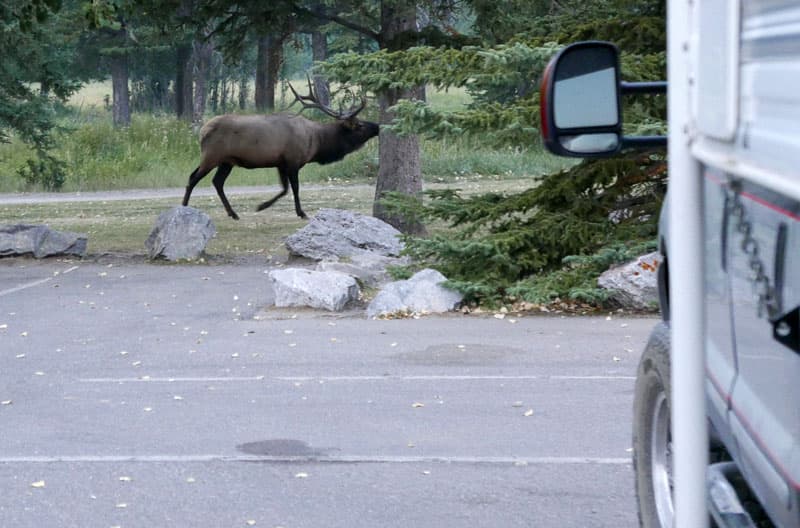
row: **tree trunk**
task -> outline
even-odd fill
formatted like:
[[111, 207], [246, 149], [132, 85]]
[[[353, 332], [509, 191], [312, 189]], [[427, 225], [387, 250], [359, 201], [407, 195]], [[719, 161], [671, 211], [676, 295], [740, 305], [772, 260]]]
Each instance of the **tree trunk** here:
[[212, 113], [216, 114], [219, 108], [220, 94], [220, 78], [215, 78], [211, 83], [211, 89], [210, 104]]
[[206, 107], [208, 74], [213, 50], [213, 47], [210, 41], [197, 40], [194, 42], [195, 68], [194, 66], [195, 89], [193, 101], [192, 123], [195, 128], [199, 128], [202, 124]]
[[129, 126], [131, 121], [129, 83], [128, 58], [127, 54], [116, 54], [111, 56], [110, 60], [111, 64], [112, 86], [112, 107], [113, 123], [115, 127], [125, 127]]
[[255, 104], [257, 112], [266, 112], [268, 107], [267, 100], [267, 74], [268, 60], [269, 36], [259, 36], [257, 43], [257, 58], [255, 82]]
[[280, 71], [283, 59], [283, 39], [275, 35], [270, 35], [267, 56], [267, 78], [266, 95], [267, 109], [272, 112], [275, 108], [276, 94], [276, 87], [279, 81]]
[[239, 107], [241, 110], [245, 110], [247, 106], [247, 102], [249, 94], [249, 81], [247, 75], [243, 74], [239, 79], [238, 102]]
[[[373, 207], [373, 215], [392, 225], [402, 232], [409, 234], [425, 234], [425, 226], [419, 222], [399, 216], [389, 215], [380, 202], [384, 193], [394, 191], [415, 196], [421, 195], [423, 182], [421, 171], [419, 141], [416, 135], [402, 137], [384, 128], [379, 134], [379, 170], [376, 187], [375, 201]], [[398, 35], [403, 32], [416, 30], [416, 3], [412, 0], [398, 2], [383, 2], [381, 16], [382, 27], [380, 44], [382, 48], [390, 47]], [[380, 124], [389, 124], [394, 116], [387, 110], [401, 99], [413, 98], [414, 90], [389, 90], [380, 94]]]
[[[312, 48], [312, 57], [314, 62], [322, 62], [328, 59], [328, 48], [326, 35], [318, 30], [311, 32]], [[330, 88], [327, 80], [323, 75], [315, 74], [313, 77], [314, 86], [319, 102], [326, 106], [330, 106]]]
[[228, 109], [228, 98], [230, 94], [229, 92], [230, 88], [230, 84], [227, 78], [223, 77], [220, 82], [221, 86], [220, 93], [221, 91], [220, 104], [223, 113], [227, 113]]
[[[418, 136], [412, 135], [402, 137], [391, 131], [383, 128], [379, 136], [379, 171], [376, 185], [375, 200], [373, 206], [373, 215], [388, 223], [404, 233], [411, 234], [425, 234], [425, 227], [420, 222], [400, 216], [390, 215], [384, 208], [380, 201], [386, 192], [398, 192], [414, 196], [420, 196], [423, 184], [420, 163], [420, 150]], [[388, 108], [396, 104], [402, 94], [395, 91], [380, 95], [380, 123], [391, 123], [392, 116]]]
[[174, 87], [175, 95], [175, 110], [177, 118], [187, 121], [191, 121], [191, 112], [193, 96], [192, 67], [192, 47], [186, 43], [177, 47], [176, 62], [175, 83]]
[[275, 89], [278, 82], [280, 69], [283, 56], [283, 39], [273, 34], [259, 37], [258, 44], [255, 95], [256, 109], [261, 112], [269, 112], [275, 110]]

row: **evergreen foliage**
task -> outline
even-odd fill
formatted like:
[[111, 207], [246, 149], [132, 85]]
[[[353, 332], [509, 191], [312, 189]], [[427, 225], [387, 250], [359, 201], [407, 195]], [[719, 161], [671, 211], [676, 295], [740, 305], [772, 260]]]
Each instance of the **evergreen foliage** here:
[[[602, 303], [606, 296], [593, 285], [601, 267], [651, 243], [656, 234], [657, 215], [667, 185], [664, 153], [630, 154], [615, 159], [582, 163], [569, 170], [540, 179], [528, 191], [512, 196], [490, 194], [466, 198], [456, 191], [426, 192], [426, 202], [393, 193], [384, 201], [390, 210], [421, 222], [446, 222], [446, 231], [426, 238], [407, 238], [409, 254], [451, 278], [451, 285], [476, 302], [494, 302], [515, 298], [544, 303], [557, 297]], [[651, 0], [600, 0], [591, 2], [497, 1], [473, 0], [477, 34], [484, 40], [479, 46], [418, 46], [399, 52], [384, 50], [365, 55], [342, 54], [319, 66], [330, 78], [375, 92], [427, 84], [441, 88], [466, 87], [472, 96], [473, 104], [457, 110], [434, 110], [422, 100], [400, 101], [393, 109], [395, 116], [391, 129], [402, 134], [422, 134], [430, 139], [470, 134], [488, 145], [527, 148], [539, 142], [539, 80], [549, 59], [563, 45], [580, 40], [608, 40], [620, 46], [622, 78], [632, 81], [663, 80], [666, 72], [664, 10]], [[624, 100], [625, 132], [631, 134], [660, 134], [666, 131], [664, 97], [638, 96]]]
[[597, 162], [583, 162], [574, 168], [543, 177], [535, 187], [515, 195], [487, 194], [465, 198], [456, 190], [430, 191], [426, 193], [426, 202], [396, 194], [385, 200], [389, 208], [425, 221], [444, 221], [448, 226], [445, 232], [426, 238], [406, 237], [407, 253], [421, 263], [438, 269], [451, 279], [451, 286], [462, 292], [472, 301], [493, 303], [513, 297], [533, 302], [545, 302], [556, 297], [598, 302], [605, 299], [590, 285], [601, 270], [597, 268], [619, 258], [632, 256], [632, 249], [651, 244], [656, 234], [658, 213], [665, 190], [666, 176], [663, 153], [651, 152]]
[[33, 147], [37, 158], [28, 160], [18, 173], [28, 181], [41, 184], [47, 188], [58, 189], [63, 182], [63, 165], [50, 154], [53, 143], [52, 133], [56, 127], [56, 109], [79, 85], [79, 76], [72, 71], [77, 38], [71, 30], [77, 13], [76, 9], [65, 9], [65, 13], [57, 14], [62, 4], [57, 0], [22, 0], [0, 5], [0, 47], [3, 51], [0, 57], [0, 142], [8, 142], [11, 132]]

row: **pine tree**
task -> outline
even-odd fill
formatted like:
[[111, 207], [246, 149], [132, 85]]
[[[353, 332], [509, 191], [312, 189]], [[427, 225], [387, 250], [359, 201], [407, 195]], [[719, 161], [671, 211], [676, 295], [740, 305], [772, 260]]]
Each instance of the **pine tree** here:
[[[660, 204], [665, 190], [666, 172], [663, 152], [631, 153], [611, 160], [580, 163], [570, 170], [531, 182], [531, 190], [512, 196], [490, 194], [466, 199], [454, 190], [425, 193], [426, 202], [396, 192], [384, 202], [389, 211], [423, 222], [447, 222], [447, 232], [426, 238], [407, 237], [408, 251], [420, 262], [436, 267], [452, 279], [450, 284], [477, 301], [495, 302], [511, 298], [542, 302], [559, 297], [602, 302], [605, 296], [593, 285], [600, 263], [629, 256], [632, 250], [652, 245]], [[421, 40], [416, 47], [395, 51], [383, 49], [371, 54], [340, 54], [321, 66], [326, 75], [339, 82], [356, 84], [376, 93], [427, 84], [443, 89], [463, 86], [474, 96], [472, 105], [457, 111], [437, 111], [420, 100], [400, 100], [392, 109], [395, 117], [390, 128], [398, 134], [419, 134], [431, 138], [471, 135], [488, 144], [528, 148], [539, 143], [539, 79], [549, 59], [563, 45], [578, 40], [594, 39], [615, 41], [622, 50], [623, 77], [627, 80], [660, 80], [665, 78], [665, 27], [663, 14], [649, 7], [654, 2], [560, 2], [561, 8], [550, 2], [533, 2], [514, 10], [512, 2], [473, 2], [480, 42], [464, 46], [464, 39], [437, 39], [434, 47]], [[665, 104], [656, 97], [638, 97], [625, 102], [626, 132], [664, 133]]]
[[49, 189], [57, 189], [64, 183], [64, 164], [51, 154], [52, 134], [55, 128], [55, 108], [79, 87], [80, 76], [73, 71], [76, 40], [68, 28], [74, 23], [77, 13], [75, 9], [67, 9], [60, 15], [61, 2], [57, 0], [20, 0], [12, 3], [5, 2], [0, 5], [0, 70], [0, 142], [8, 141], [11, 133], [33, 146], [36, 156], [17, 171], [29, 184], [40, 184]]

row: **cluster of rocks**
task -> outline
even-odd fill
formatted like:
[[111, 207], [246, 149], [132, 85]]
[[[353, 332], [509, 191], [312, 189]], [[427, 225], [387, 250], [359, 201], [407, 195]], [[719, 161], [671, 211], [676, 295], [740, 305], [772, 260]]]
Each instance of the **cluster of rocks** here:
[[[291, 255], [317, 261], [314, 269], [303, 267], [273, 270], [269, 274], [278, 307], [307, 307], [339, 312], [361, 300], [363, 288], [378, 289], [377, 293], [366, 308], [368, 317], [384, 317], [398, 314], [439, 313], [456, 309], [462, 301], [461, 295], [442, 286], [447, 279], [440, 273], [430, 269], [422, 270], [408, 280], [391, 282], [387, 271], [388, 267], [407, 265], [408, 261], [400, 256], [404, 246], [399, 231], [379, 219], [345, 210], [323, 209], [304, 227], [287, 238], [286, 245]], [[194, 208], [179, 206], [162, 212], [145, 243], [150, 259], [164, 258], [171, 261], [192, 260], [201, 256], [210, 240], [215, 236], [216, 228], [208, 215]], [[55, 231], [44, 225], [0, 225], [0, 256], [32, 255], [36, 258], [64, 255], [82, 257], [86, 255], [87, 238], [85, 234]], [[625, 309], [650, 310], [658, 305], [656, 273], [661, 256], [653, 252], [624, 265], [610, 269], [600, 276], [597, 285], [612, 291], [612, 299]]]
[[[406, 281], [390, 281], [388, 267], [407, 264], [408, 260], [400, 255], [404, 246], [399, 231], [379, 219], [350, 211], [335, 209], [322, 209], [308, 224], [287, 238], [286, 244], [291, 256], [306, 259], [302, 266], [270, 270], [269, 277], [275, 293], [275, 306], [280, 307], [305, 307], [339, 312], [362, 301], [362, 288], [380, 289], [367, 308], [368, 317], [392, 316], [396, 314], [445, 312], [457, 308], [462, 299], [461, 295], [442, 286], [446, 278], [435, 270], [423, 270]], [[171, 261], [196, 259], [203, 254], [206, 246], [215, 233], [213, 222], [205, 213], [190, 207], [176, 207], [162, 212], [145, 244], [151, 259], [163, 258]], [[312, 270], [305, 264], [309, 260], [316, 263]]]
[[387, 223], [373, 217], [339, 209], [323, 209], [305, 227], [287, 238], [286, 245], [292, 255], [318, 261], [314, 270], [292, 268], [271, 271], [269, 275], [275, 290], [277, 307], [303, 306], [338, 311], [359, 300], [362, 286], [380, 289], [367, 308], [367, 316], [374, 317], [413, 313], [438, 313], [456, 309], [462, 300], [461, 295], [442, 286], [446, 278], [434, 270], [422, 270], [408, 280], [390, 282], [386, 268], [409, 263], [400, 254], [404, 246], [401, 239], [401, 233]]
[[[163, 212], [158, 218], [145, 244], [151, 259], [164, 258], [174, 261], [196, 259], [203, 253], [207, 244], [217, 231], [209, 216], [196, 209], [188, 207], [176, 207]], [[57, 231], [44, 224], [16, 224], [4, 225], [0, 224], [0, 257], [21, 256], [31, 256], [38, 258], [65, 256], [86, 257], [88, 236], [82, 233]]]

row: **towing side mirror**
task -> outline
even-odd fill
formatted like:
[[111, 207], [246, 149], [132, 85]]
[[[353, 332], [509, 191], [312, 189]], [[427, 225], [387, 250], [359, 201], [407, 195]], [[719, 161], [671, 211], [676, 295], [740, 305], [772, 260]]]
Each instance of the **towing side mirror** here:
[[611, 156], [624, 147], [649, 147], [666, 145], [666, 136], [637, 137], [622, 137], [622, 122], [621, 95], [628, 93], [666, 93], [666, 83], [621, 83], [618, 48], [609, 42], [587, 41], [573, 44], [563, 49], [550, 61], [543, 76], [540, 94], [541, 129], [545, 147], [555, 155], [586, 158]]
[[622, 125], [619, 86], [619, 64], [617, 48], [613, 44], [602, 42], [581, 42], [566, 47], [552, 59], [545, 71], [542, 83], [540, 100], [542, 129], [545, 146], [553, 153], [564, 156], [581, 157], [593, 157], [606, 156], [617, 152], [621, 145]]

